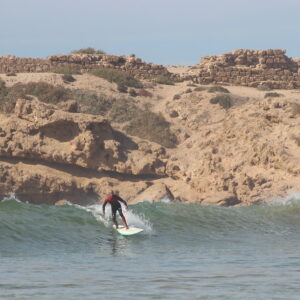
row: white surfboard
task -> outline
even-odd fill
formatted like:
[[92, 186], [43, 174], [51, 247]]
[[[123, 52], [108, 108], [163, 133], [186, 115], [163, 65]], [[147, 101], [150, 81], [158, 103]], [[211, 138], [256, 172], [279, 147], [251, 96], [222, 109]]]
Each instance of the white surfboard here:
[[125, 236], [129, 236], [137, 234], [143, 231], [143, 229], [132, 226], [129, 226], [129, 229], [125, 229], [127, 228], [123, 225], [119, 225], [117, 229], [115, 226], [116, 225], [113, 225], [114, 229], [116, 229], [121, 235]]

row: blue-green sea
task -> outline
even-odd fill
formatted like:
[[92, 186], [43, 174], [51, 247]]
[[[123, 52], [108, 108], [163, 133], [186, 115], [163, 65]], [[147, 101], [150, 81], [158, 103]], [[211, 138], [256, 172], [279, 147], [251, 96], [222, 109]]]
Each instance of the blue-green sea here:
[[143, 233], [130, 237], [123, 237], [114, 230], [110, 221], [101, 217], [101, 204], [84, 207], [69, 205], [60, 207], [22, 203], [13, 198], [0, 202], [0, 299], [85, 299], [244, 299], [300, 299], [300, 197], [295, 195], [286, 199], [276, 200], [269, 204], [245, 207], [213, 207], [181, 203], [157, 203], [145, 202], [130, 206], [129, 212], [125, 212], [128, 223], [144, 229]]

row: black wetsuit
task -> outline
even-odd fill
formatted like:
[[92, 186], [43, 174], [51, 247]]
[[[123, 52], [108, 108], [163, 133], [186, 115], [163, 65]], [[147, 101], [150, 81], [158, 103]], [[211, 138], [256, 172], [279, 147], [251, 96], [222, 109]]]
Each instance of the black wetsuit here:
[[122, 219], [124, 218], [121, 205], [120, 205], [119, 201], [123, 202], [126, 206], [127, 208], [127, 204], [126, 201], [122, 199], [122, 198], [118, 196], [113, 194], [114, 195], [109, 195], [109, 196], [105, 198], [104, 203], [102, 209], [103, 207], [103, 214], [105, 211], [105, 207], [107, 203], [109, 203], [111, 204], [112, 216], [113, 220], [117, 225], [116, 218], [116, 212], [118, 211]]

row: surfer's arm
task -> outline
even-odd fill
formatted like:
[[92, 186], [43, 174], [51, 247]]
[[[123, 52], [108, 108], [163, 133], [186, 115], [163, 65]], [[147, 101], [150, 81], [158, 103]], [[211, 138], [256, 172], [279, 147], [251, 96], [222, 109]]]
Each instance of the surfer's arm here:
[[107, 200], [106, 198], [102, 206], [103, 215], [105, 215], [105, 207], [108, 201]]
[[117, 196], [118, 201], [122, 202], [122, 204], [123, 202], [126, 207], [128, 210], [128, 205], [126, 201], [121, 198], [122, 197]]

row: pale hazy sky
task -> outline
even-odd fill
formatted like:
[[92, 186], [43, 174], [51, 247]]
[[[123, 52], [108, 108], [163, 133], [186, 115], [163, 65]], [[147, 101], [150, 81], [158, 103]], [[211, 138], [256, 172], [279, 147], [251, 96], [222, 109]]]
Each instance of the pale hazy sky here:
[[198, 62], [201, 56], [219, 54], [240, 48], [261, 49], [274, 48], [287, 49], [287, 55], [293, 57], [300, 57], [300, 0], [181, 0], [110, 0], [106, 1], [98, 0], [0, 0], [0, 55], [11, 54], [24, 57], [44, 57], [55, 54], [68, 53], [73, 50], [90, 46], [114, 54], [129, 54], [134, 53], [145, 61], [166, 64], [194, 64]]

